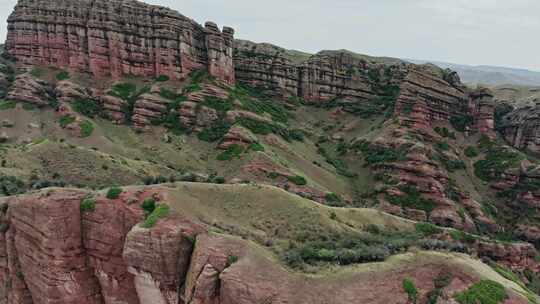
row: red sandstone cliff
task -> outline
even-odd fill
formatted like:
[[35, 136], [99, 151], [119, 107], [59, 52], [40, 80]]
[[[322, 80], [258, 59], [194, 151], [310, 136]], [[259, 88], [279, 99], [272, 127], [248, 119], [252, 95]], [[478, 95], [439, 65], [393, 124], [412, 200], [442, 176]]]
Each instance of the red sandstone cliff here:
[[[5, 198], [2, 202], [0, 222], [4, 228], [0, 233], [0, 303], [13, 304], [28, 304], [47, 303], [57, 304], [76, 303], [135, 304], [220, 303], [224, 304], [243, 303], [349, 303], [356, 300], [365, 303], [406, 303], [407, 296], [401, 288], [403, 278], [410, 278], [414, 280], [422, 300], [433, 287], [433, 281], [443, 273], [452, 277], [444, 291], [448, 300], [457, 292], [465, 289], [479, 278], [461, 263], [478, 263], [457, 255], [450, 259], [445, 254], [423, 253], [416, 258], [406, 255], [379, 269], [366, 268], [357, 272], [348, 270], [338, 278], [313, 276], [291, 273], [280, 266], [257, 245], [237, 237], [207, 231], [207, 227], [196, 219], [174, 213], [159, 221], [151, 228], [143, 228], [138, 224], [143, 218], [141, 203], [145, 198], [152, 197], [162, 204], [176, 196], [166, 187], [154, 186], [126, 189], [118, 199], [106, 199], [103, 194], [71, 189], [48, 189], [28, 195]], [[535, 265], [533, 258], [536, 252], [530, 245], [499, 245], [479, 242], [477, 246], [478, 254], [517, 268]], [[80, 210], [80, 200], [90, 196], [95, 198], [94, 210]], [[506, 303], [527, 303], [524, 299], [512, 293]]]
[[225, 26], [221, 32], [214, 23], [209, 22], [203, 27], [186, 17], [167, 8], [145, 4], [137, 1], [101, 0], [71, 0], [67, 1], [29, 0], [20, 0], [8, 20], [8, 35], [5, 50], [23, 65], [46, 65], [78, 72], [90, 73], [97, 77], [111, 77], [116, 78], [126, 75], [151, 77], [166, 75], [173, 79], [184, 79], [192, 70], [206, 67], [212, 75], [225, 82], [231, 84], [235, 81], [232, 55], [234, 30]]

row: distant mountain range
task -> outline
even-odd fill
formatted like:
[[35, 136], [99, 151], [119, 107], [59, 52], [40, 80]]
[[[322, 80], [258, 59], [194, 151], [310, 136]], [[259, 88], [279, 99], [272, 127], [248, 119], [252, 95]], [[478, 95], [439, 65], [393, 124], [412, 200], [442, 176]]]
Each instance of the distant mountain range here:
[[475, 66], [456, 64], [444, 62], [419, 60], [403, 59], [410, 62], [418, 64], [431, 63], [443, 68], [448, 68], [458, 72], [463, 82], [473, 84], [481, 84], [493, 86], [504, 85], [510, 84], [510, 85], [533, 86], [540, 86], [540, 72], [532, 71], [524, 69], [479, 65], [481, 66]]

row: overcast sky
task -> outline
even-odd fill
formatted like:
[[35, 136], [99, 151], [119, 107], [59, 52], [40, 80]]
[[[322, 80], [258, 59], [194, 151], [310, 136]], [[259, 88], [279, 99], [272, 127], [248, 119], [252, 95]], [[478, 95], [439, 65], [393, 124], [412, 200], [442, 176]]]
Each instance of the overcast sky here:
[[[269, 1], [249, 0], [147, 0], [146, 2], [171, 7], [201, 23], [210, 20], [222, 25], [233, 26], [236, 30], [236, 38], [248, 39], [258, 42], [269, 42], [286, 48], [314, 52], [324, 49], [346, 49], [370, 55], [441, 61], [464, 64], [478, 65], [482, 64], [526, 68], [540, 71], [540, 20], [538, 16], [540, 1], [536, 0], [330, 0], [273, 0]], [[0, 0], [0, 20], [4, 23], [16, 0]], [[3, 25], [0, 30], [0, 39], [4, 40], [6, 29]]]

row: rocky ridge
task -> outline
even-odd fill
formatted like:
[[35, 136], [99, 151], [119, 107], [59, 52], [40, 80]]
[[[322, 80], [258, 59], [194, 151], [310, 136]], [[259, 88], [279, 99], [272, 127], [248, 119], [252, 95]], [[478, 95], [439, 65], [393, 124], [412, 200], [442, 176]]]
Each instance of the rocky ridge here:
[[[80, 190], [50, 189], [24, 196], [4, 198], [1, 221], [3, 229], [0, 235], [1, 286], [0, 303], [147, 303], [171, 304], [176, 303], [253, 303], [271, 300], [276, 303], [322, 303], [330, 298], [325, 290], [337, 283], [311, 277], [308, 285], [275, 265], [272, 259], [260, 254], [261, 249], [240, 238], [208, 232], [209, 227], [195, 219], [173, 212], [150, 228], [145, 228], [139, 224], [144, 218], [140, 203], [150, 197], [163, 204], [172, 199], [171, 190], [163, 187], [148, 187], [125, 190], [117, 199], [108, 199], [99, 194]], [[369, 284], [358, 290], [363, 279], [362, 272], [339, 286], [341, 296], [333, 299], [334, 303], [346, 303], [352, 299], [361, 299], [375, 303], [393, 303], [398, 299], [406, 299], [407, 295], [397, 287], [405, 275], [415, 280], [421, 298], [426, 297], [445, 262], [444, 254], [424, 253], [424, 262], [420, 262], [411, 257], [403, 257], [411, 263], [418, 264], [414, 269], [386, 266], [392, 275], [371, 276], [369, 280], [379, 282], [380, 288], [367, 290]], [[478, 243], [479, 254], [515, 266], [526, 265], [535, 251], [529, 247], [484, 244]], [[448, 297], [469, 287], [479, 275], [468, 271], [459, 264], [447, 269], [451, 281], [444, 289]], [[511, 293], [506, 303], [527, 303], [517, 294]], [[94, 196], [94, 206], [82, 208], [81, 202]], [[313, 291], [300, 293], [287, 291], [292, 287]], [[314, 289], [308, 286], [319, 286]]]
[[185, 79], [189, 73], [196, 69], [207, 68], [210, 74], [226, 83], [235, 83], [232, 54], [234, 30], [225, 26], [221, 32], [215, 23], [207, 22], [204, 27], [174, 11], [163, 7], [149, 5], [136, 1], [75, 0], [67, 1], [56, 1], [51, 5], [51, 1], [20, 0], [8, 20], [8, 35], [5, 46], [6, 52], [22, 65], [30, 66], [35, 65], [53, 66], [76, 72], [89, 73], [96, 77], [108, 77], [117, 78], [127, 75], [154, 77], [165, 75], [173, 79]]

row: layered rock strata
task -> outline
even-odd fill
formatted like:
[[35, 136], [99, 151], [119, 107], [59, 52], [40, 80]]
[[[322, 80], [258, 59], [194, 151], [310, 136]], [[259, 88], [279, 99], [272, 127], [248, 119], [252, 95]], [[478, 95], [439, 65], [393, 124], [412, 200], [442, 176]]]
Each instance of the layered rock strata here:
[[525, 106], [512, 111], [503, 118], [500, 128], [499, 127], [501, 133], [508, 143], [514, 147], [520, 149], [524, 149], [536, 153], [540, 153], [540, 106]]
[[[57, 303], [118, 304], [275, 303], [347, 303], [358, 300], [368, 303], [406, 303], [407, 296], [401, 287], [404, 277], [414, 280], [420, 299], [424, 299], [433, 287], [433, 281], [443, 273], [449, 278], [450, 284], [443, 289], [448, 298], [471, 285], [479, 278], [468, 270], [473, 263], [475, 268], [488, 267], [461, 255], [438, 253], [406, 254], [390, 263], [381, 263], [382, 268], [340, 272], [329, 278], [291, 273], [282, 267], [258, 245], [237, 237], [207, 231], [205, 225], [173, 212], [165, 218], [157, 220], [152, 228], [144, 228], [139, 224], [144, 218], [140, 202], [151, 197], [160, 205], [174, 196], [162, 187], [126, 188], [117, 199], [109, 199], [98, 193], [67, 189], [47, 189], [27, 195], [3, 198], [0, 210], [0, 303], [13, 304]], [[517, 269], [536, 265], [533, 260], [535, 249], [529, 245], [500, 245], [477, 242], [476, 246], [478, 254]], [[510, 292], [506, 303], [527, 303], [525, 299]], [[93, 203], [81, 209], [81, 200], [93, 198]]]
[[231, 84], [235, 82], [232, 53], [234, 30], [225, 26], [221, 32], [214, 23], [209, 22], [204, 27], [177, 12], [164, 7], [148, 5], [138, 1], [79, 0], [59, 1], [52, 2], [47, 0], [20, 0], [8, 20], [8, 35], [5, 48], [6, 52], [18, 61], [20, 65], [45, 65], [85, 73], [90, 73], [97, 77], [109, 77], [118, 78], [125, 75], [152, 77], [166, 75], [173, 79], [184, 79], [191, 71], [202, 68], [207, 68], [210, 74], [223, 81]]

